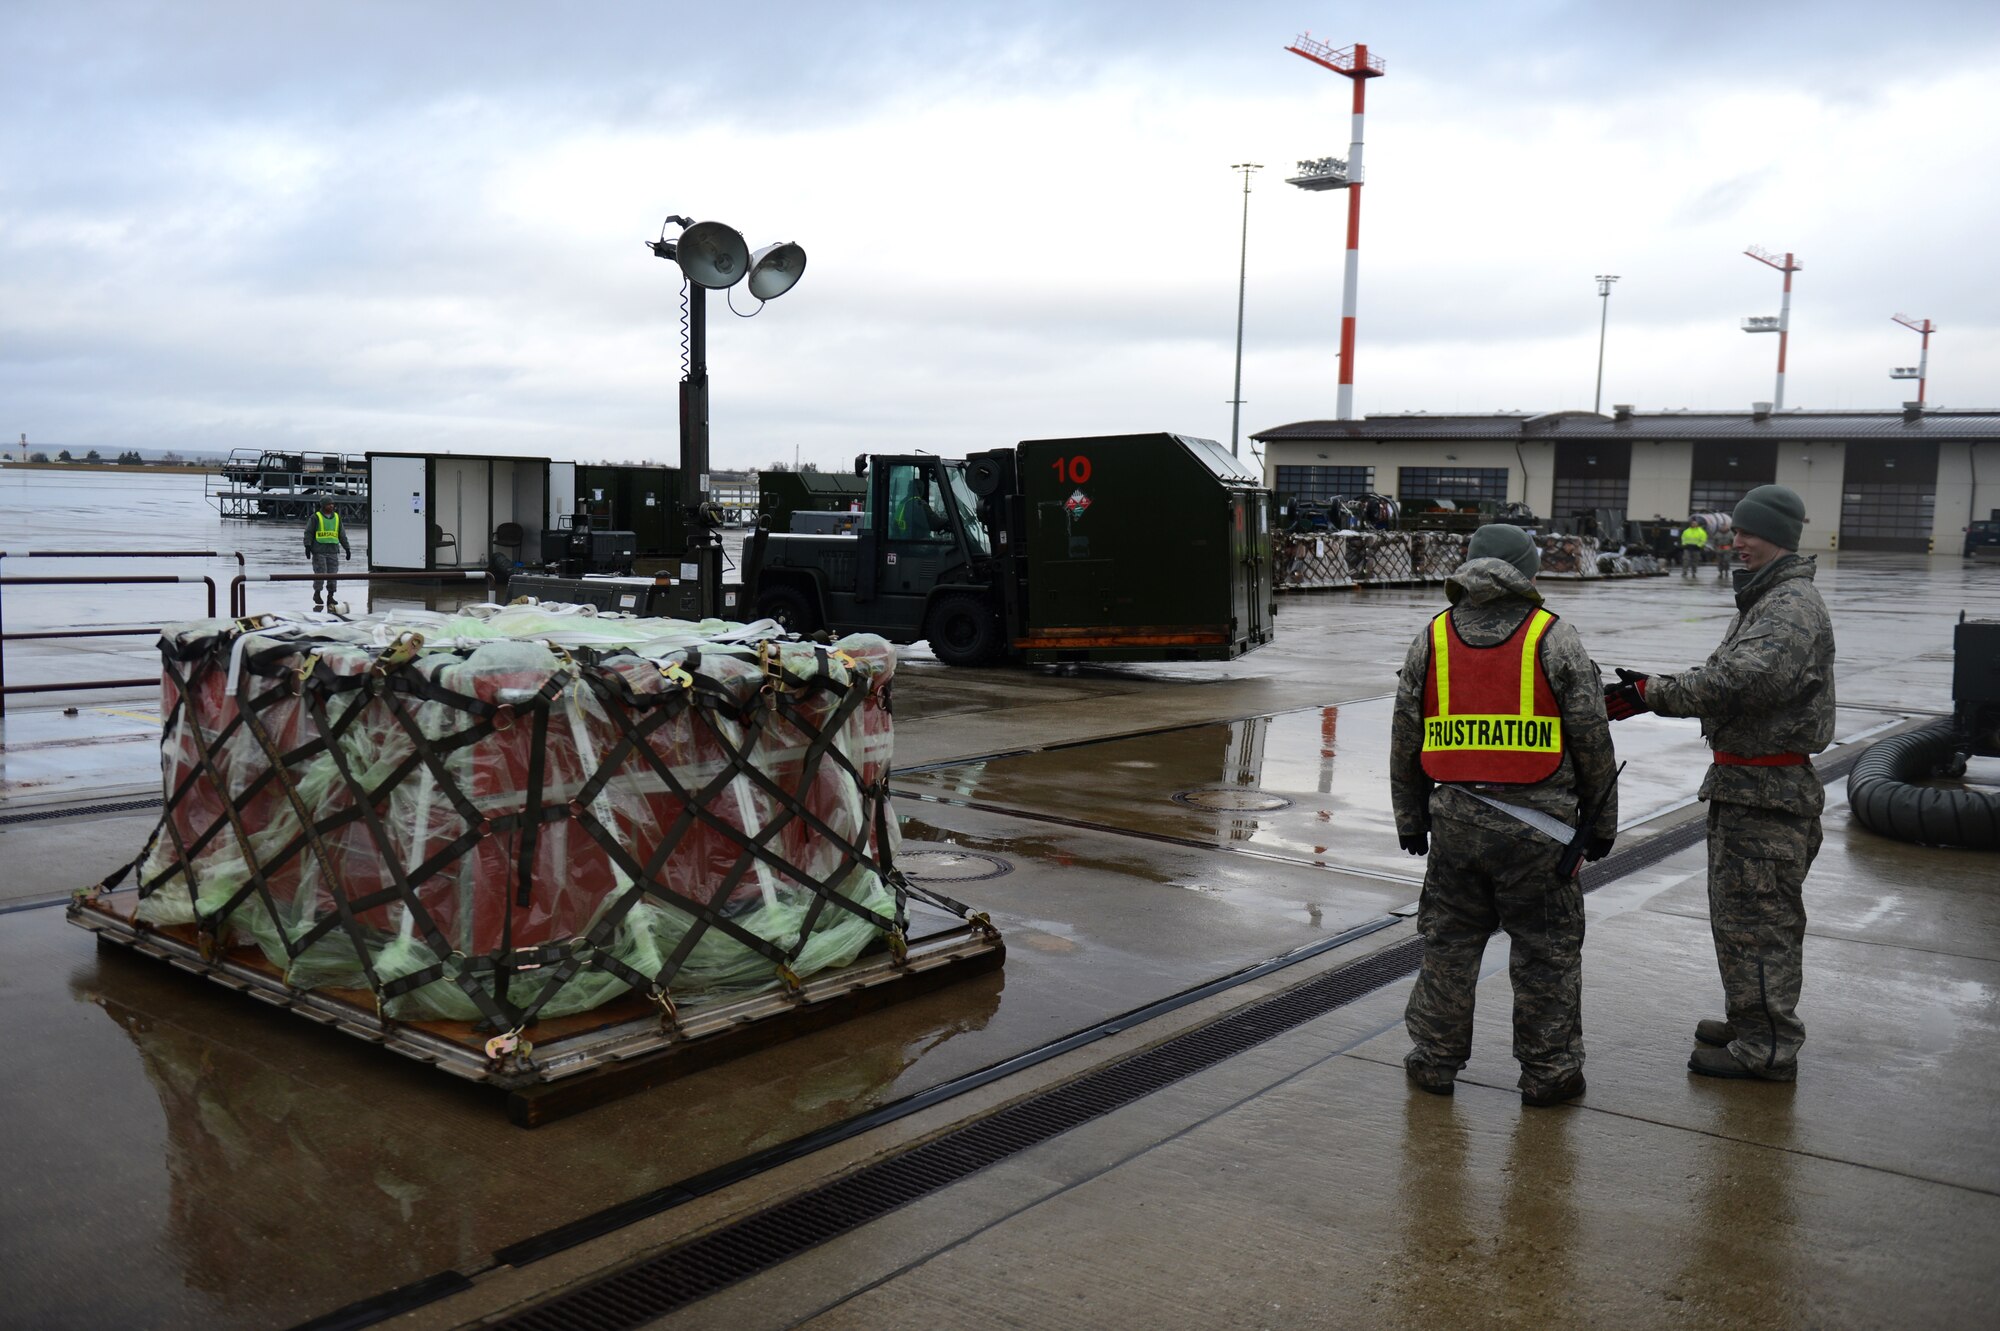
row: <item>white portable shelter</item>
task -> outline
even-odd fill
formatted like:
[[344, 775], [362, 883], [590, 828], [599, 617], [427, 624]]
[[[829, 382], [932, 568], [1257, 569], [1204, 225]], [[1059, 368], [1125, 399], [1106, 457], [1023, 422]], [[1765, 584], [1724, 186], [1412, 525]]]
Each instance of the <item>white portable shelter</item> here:
[[[370, 452], [370, 569], [380, 571], [452, 571], [485, 568], [496, 552], [513, 561], [538, 562], [544, 529], [550, 526], [558, 497], [550, 458]], [[558, 464], [574, 489], [574, 463]]]

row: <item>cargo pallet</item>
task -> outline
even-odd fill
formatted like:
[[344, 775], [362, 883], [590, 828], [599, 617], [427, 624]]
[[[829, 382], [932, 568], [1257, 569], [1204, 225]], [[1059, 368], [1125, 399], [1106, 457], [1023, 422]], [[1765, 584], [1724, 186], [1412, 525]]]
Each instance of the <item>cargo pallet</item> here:
[[794, 990], [773, 990], [697, 1003], [659, 1005], [632, 994], [585, 1013], [538, 1021], [519, 1051], [497, 1052], [494, 1033], [470, 1022], [430, 1021], [403, 1022], [382, 1017], [367, 990], [294, 988], [257, 948], [245, 946], [210, 955], [191, 926], [156, 928], [136, 920], [140, 894], [129, 889], [76, 898], [69, 909], [70, 921], [94, 933], [100, 947], [119, 947], [159, 960], [226, 988], [502, 1094], [507, 1117], [519, 1127], [534, 1127], [995, 969], [1004, 964], [1005, 942], [983, 919], [912, 939], [900, 960], [887, 950], [867, 954], [852, 964], [802, 980]]

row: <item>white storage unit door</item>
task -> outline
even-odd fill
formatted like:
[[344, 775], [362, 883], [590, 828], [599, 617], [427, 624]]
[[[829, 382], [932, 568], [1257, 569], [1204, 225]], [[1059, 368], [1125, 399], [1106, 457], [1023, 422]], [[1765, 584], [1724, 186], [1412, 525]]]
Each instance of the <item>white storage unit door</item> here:
[[373, 569], [422, 571], [428, 567], [425, 545], [429, 521], [425, 458], [376, 455], [371, 460], [369, 488], [370, 504], [369, 567]]

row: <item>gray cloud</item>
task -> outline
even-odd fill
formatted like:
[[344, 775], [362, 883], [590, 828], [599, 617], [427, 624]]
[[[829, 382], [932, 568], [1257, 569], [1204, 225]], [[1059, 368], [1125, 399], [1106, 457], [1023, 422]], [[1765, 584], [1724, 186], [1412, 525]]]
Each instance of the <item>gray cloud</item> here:
[[[804, 240], [814, 257], [805, 285], [750, 324], [713, 309], [718, 454], [744, 462], [804, 449], [828, 462], [873, 440], [941, 447], [1086, 428], [1226, 429], [1237, 211], [1226, 164], [1248, 153], [1271, 164], [1254, 197], [1246, 388], [1258, 423], [1326, 412], [1339, 296], [1338, 196], [1300, 196], [1280, 183], [1289, 156], [1344, 148], [1346, 84], [1281, 52], [1298, 18], [1288, 5], [1068, 5], [1030, 0], [1010, 5], [770, 5], [726, 23], [685, 7], [26, 3], [0, 14], [13, 111], [0, 128], [0, 399], [13, 409], [0, 428], [87, 446], [300, 444], [671, 451], [679, 291], [672, 272], [638, 246], [674, 208], [737, 218]], [[1753, 360], [1733, 320], [1775, 304], [1775, 285], [1735, 252], [1757, 239], [1806, 254], [1796, 314], [1837, 384], [1905, 351], [1886, 314], [1912, 304], [1947, 327], [1934, 358], [2000, 401], [1997, 277], [1982, 234], [1995, 200], [1981, 172], [1948, 169], [1995, 146], [1990, 128], [1933, 124], [1908, 149], [1842, 163], [1828, 135], [1917, 125], [1899, 68], [1936, 87], [1989, 66], [2000, 35], [1989, 5], [1909, 5], [1892, 26], [1858, 4], [1739, 6], [1364, 6], [1322, 36], [1369, 38], [1391, 63], [1374, 88], [1363, 290], [1364, 405], [1383, 410], [1573, 395], [1598, 310], [1589, 274], [1623, 271], [1612, 313], [1621, 338], [1690, 348], [1661, 384], [1714, 372], [1730, 401]], [[1717, 131], [1716, 100], [1767, 94], [1778, 122]], [[1880, 184], [1908, 162], [1928, 163], [1921, 209]]]

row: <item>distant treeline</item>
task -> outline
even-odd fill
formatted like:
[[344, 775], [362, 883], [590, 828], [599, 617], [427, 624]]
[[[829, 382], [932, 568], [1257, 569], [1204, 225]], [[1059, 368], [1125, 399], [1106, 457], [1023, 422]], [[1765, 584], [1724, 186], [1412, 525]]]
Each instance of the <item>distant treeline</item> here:
[[[106, 465], [129, 466], [208, 467], [208, 459], [184, 458], [176, 452], [169, 451], [156, 460], [148, 460], [136, 450], [121, 452], [114, 458], [108, 458], [95, 449], [88, 450], [80, 457], [73, 456], [69, 449], [61, 449], [52, 456], [44, 451], [31, 451], [26, 461], [31, 465]], [[10, 457], [0, 461], [14, 462]]]

